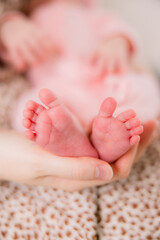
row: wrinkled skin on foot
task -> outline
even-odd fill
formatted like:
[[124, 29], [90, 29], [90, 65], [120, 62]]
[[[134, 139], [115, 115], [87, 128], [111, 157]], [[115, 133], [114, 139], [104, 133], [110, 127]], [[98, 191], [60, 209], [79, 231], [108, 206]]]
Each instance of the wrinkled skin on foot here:
[[26, 106], [24, 113], [24, 118], [23, 123], [24, 127], [28, 129], [26, 132], [26, 137], [31, 140], [33, 140], [41, 146], [53, 153], [60, 156], [82, 156], [99, 157], [96, 151], [91, 144], [87, 136], [79, 123], [75, 117], [65, 108], [51, 91], [47, 89], [42, 89], [39, 94], [40, 99], [46, 107], [43, 106], [33, 101], [29, 101]]
[[116, 101], [112, 98], [107, 98], [102, 104], [98, 115], [95, 119], [93, 123], [92, 131], [92, 135], [91, 137], [93, 145], [97, 151], [101, 159], [105, 160], [111, 163], [118, 159], [121, 156], [130, 149], [133, 145], [137, 144], [140, 140], [140, 135], [143, 131], [143, 127], [141, 124], [140, 120], [136, 117], [136, 113], [132, 110], [130, 110], [123, 112], [116, 117], [112, 117], [117, 105]]

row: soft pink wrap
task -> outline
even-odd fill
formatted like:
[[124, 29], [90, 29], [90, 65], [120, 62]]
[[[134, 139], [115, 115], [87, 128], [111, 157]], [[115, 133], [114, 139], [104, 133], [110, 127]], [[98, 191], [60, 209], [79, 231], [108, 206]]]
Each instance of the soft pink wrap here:
[[58, 58], [53, 58], [35, 68], [29, 71], [28, 76], [32, 84], [32, 89], [22, 96], [18, 104], [17, 115], [13, 126], [22, 131], [21, 123], [22, 113], [25, 103], [28, 99], [32, 99], [38, 101], [38, 90], [44, 87], [51, 89], [80, 119], [87, 127], [97, 113], [101, 103], [106, 97], [113, 96], [118, 102], [118, 106], [117, 113], [132, 107], [143, 122], [157, 117], [159, 113], [159, 93], [156, 81], [150, 76], [138, 73], [134, 73], [130, 72], [125, 75], [108, 75], [102, 80], [98, 78], [97, 69], [89, 64], [87, 58], [96, 47], [101, 42], [115, 36], [122, 36], [126, 38], [130, 46], [130, 53], [133, 54], [136, 52], [136, 46], [131, 33], [125, 25], [111, 14], [96, 8], [86, 8], [82, 6], [66, 4], [58, 1], [45, 4], [37, 9], [32, 16], [32, 20], [43, 29], [51, 38], [57, 47], [63, 54]]

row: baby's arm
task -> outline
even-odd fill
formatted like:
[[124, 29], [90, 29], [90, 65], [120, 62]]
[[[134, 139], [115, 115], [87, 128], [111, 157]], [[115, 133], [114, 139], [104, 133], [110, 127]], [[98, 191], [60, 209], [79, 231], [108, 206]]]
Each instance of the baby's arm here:
[[45, 33], [43, 32], [24, 15], [18, 12], [10, 12], [1, 17], [0, 22], [0, 54], [1, 58], [18, 71], [25, 71], [29, 67], [37, 64], [41, 61], [45, 59], [49, 55], [52, 48], [52, 45]]
[[96, 33], [98, 41], [98, 45], [96, 49], [95, 49], [91, 58], [93, 64], [99, 65], [100, 71], [100, 72], [105, 73], [112, 73], [116, 72], [123, 73], [127, 71], [130, 62], [136, 52], [137, 47], [132, 33], [127, 26], [118, 19], [112, 15], [108, 13], [100, 11], [95, 14], [95, 18], [92, 24], [96, 24]]

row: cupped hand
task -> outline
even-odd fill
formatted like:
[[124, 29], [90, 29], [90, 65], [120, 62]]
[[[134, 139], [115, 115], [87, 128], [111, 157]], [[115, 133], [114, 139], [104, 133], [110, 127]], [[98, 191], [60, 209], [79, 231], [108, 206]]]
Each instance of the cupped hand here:
[[1, 27], [0, 32], [1, 54], [3, 59], [8, 63], [16, 70], [22, 72], [20, 71], [25, 71], [27, 67], [33, 66], [37, 64], [42, 61], [51, 54], [51, 51], [53, 51], [53, 45], [51, 41], [47, 35], [33, 23], [28, 19], [24, 17], [20, 17], [15, 19], [4, 22], [2, 26]]
[[99, 159], [86, 157], [81, 158], [61, 157], [56, 156], [44, 150], [33, 142], [26, 140], [23, 135], [12, 131], [0, 130], [0, 180], [8, 180], [31, 185], [37, 185], [70, 191], [76, 191], [88, 187], [101, 185], [105, 184], [128, 177], [133, 165], [139, 158], [148, 145], [152, 138], [153, 132], [155, 128], [155, 124], [154, 120], [144, 124], [144, 132], [141, 136], [140, 144], [134, 147], [114, 163], [110, 165], [106, 162]]
[[[135, 162], [137, 162], [144, 152], [151, 141], [153, 137], [153, 133], [156, 127], [156, 125], [155, 121], [149, 121], [143, 125], [144, 127], [144, 131], [142, 135], [141, 136], [141, 140], [139, 144], [135, 146], [131, 149], [124, 155], [121, 157], [114, 163], [110, 165], [113, 173], [112, 178], [104, 180], [97, 179], [89, 180], [76, 180], [78, 179], [73, 180], [64, 178], [59, 179], [57, 178], [58, 183], [60, 188], [67, 191], [75, 191], [94, 186], [99, 186], [113, 182], [119, 180], [124, 179], [128, 177]], [[89, 161], [92, 159], [88, 158], [83, 158], [85, 160]], [[52, 176], [50, 176], [50, 179], [52, 179]], [[100, 161], [104, 162], [105, 161], [99, 160]], [[79, 160], [83, 159], [81, 158]]]
[[107, 74], [120, 73], [124, 73], [128, 70], [129, 62], [129, 45], [126, 39], [121, 37], [116, 37], [114, 38], [108, 39], [108, 40], [100, 44], [93, 52], [90, 59], [92, 65], [97, 67], [99, 74], [103, 76], [103, 75]]
[[84, 158], [62, 157], [56, 156], [47, 151], [36, 144], [35, 142], [27, 140], [22, 134], [12, 131], [0, 130], [0, 180], [8, 180], [27, 184], [38, 185], [57, 188], [61, 188], [65, 190], [72, 190], [72, 185], [71, 188], [69, 182], [74, 182], [77, 180], [81, 181], [90, 180], [101, 179], [106, 180], [111, 179], [113, 174], [112, 169], [109, 164], [105, 162], [95, 158]]

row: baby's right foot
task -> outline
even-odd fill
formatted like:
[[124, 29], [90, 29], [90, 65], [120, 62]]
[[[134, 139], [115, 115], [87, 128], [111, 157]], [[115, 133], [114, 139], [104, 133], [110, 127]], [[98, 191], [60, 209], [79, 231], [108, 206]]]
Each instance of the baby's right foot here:
[[38, 144], [48, 150], [57, 155], [64, 156], [84, 156], [97, 157], [96, 151], [89, 142], [88, 138], [78, 122], [71, 114], [59, 101], [52, 92], [47, 89], [42, 89], [39, 94], [40, 99], [45, 106], [46, 104], [46, 108], [39, 104], [35, 102], [31, 101], [28, 102], [24, 111], [24, 118], [23, 123], [24, 127], [28, 129], [26, 132], [26, 137], [31, 140], [35, 140]]

